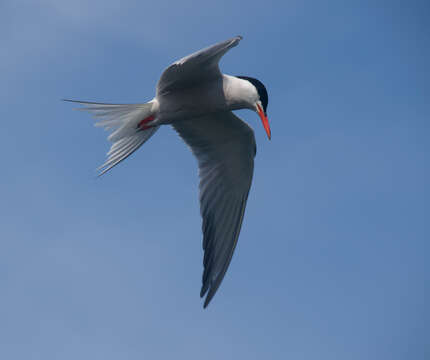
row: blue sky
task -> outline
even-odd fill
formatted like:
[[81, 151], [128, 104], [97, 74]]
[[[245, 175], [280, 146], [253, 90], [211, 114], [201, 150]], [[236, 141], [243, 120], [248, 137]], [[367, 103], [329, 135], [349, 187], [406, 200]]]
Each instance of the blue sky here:
[[[0, 358], [5, 359], [249, 359], [428, 359], [430, 326], [429, 205], [429, 153], [430, 81], [429, 6], [427, 1], [254, 1], [243, 2], [159, 1], [17, 1], [5, 0], [0, 6], [0, 76], [2, 174], [0, 192]], [[240, 33], [245, 39], [222, 60], [221, 68], [226, 74], [254, 76], [264, 82], [270, 94], [268, 111], [273, 138], [269, 143], [257, 115], [249, 111], [237, 112], [255, 128], [258, 149], [253, 184], [237, 250], [223, 284], [208, 309], [203, 310], [199, 294], [202, 268], [202, 257], [196, 161], [171, 128], [163, 128], [133, 156], [102, 178], [95, 178], [95, 168], [102, 163], [109, 146], [105, 135], [87, 114], [76, 112], [61, 97], [108, 102], [145, 102], [153, 97], [156, 80], [167, 65], [186, 54]]]

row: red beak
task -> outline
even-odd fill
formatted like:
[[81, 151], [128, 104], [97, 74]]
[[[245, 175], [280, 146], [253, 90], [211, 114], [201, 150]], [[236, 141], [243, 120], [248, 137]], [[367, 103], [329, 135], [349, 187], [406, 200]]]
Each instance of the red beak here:
[[269, 141], [271, 138], [271, 132], [268, 119], [260, 105], [257, 104], [257, 107], [258, 113], [260, 117], [264, 128], [267, 134]]

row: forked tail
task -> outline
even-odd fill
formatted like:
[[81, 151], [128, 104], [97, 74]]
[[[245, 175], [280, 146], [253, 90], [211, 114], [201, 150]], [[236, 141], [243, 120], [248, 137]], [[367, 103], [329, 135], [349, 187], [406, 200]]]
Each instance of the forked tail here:
[[112, 146], [107, 154], [108, 158], [104, 164], [96, 170], [100, 170], [99, 177], [128, 157], [142, 145], [158, 130], [159, 126], [147, 126], [146, 124], [153, 119], [153, 101], [142, 104], [111, 104], [88, 102], [72, 100], [65, 100], [83, 105], [84, 107], [77, 109], [92, 113], [94, 117], [100, 120], [94, 125], [102, 127], [108, 130], [114, 130], [107, 139], [112, 142]]

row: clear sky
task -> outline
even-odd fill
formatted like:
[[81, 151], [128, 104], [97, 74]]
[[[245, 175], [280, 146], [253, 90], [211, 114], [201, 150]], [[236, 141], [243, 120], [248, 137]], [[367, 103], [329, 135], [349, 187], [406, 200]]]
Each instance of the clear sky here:
[[[422, 360], [430, 358], [429, 172], [430, 134], [430, 6], [428, 1], [169, 1], [54, 0], [34, 1], [2, 0], [0, 7], [0, 98], [2, 167], [0, 181], [0, 358], [9, 360], [144, 359], [358, 359]], [[269, 92], [268, 113], [272, 129], [272, 141], [268, 141], [257, 115], [249, 111], [238, 112], [255, 130], [258, 147], [253, 184], [238, 246], [225, 280], [209, 307], [204, 311], [199, 296], [202, 268], [202, 256], [196, 160], [170, 127], [162, 128], [142, 149], [102, 178], [95, 178], [95, 168], [102, 163], [109, 146], [105, 132], [93, 126], [92, 118], [59, 99], [68, 98], [106, 102], [144, 102], [153, 98], [155, 85], [163, 69], [175, 60], [198, 49], [239, 34], [245, 39], [222, 60], [221, 67], [226, 74], [254, 76], [264, 82]]]

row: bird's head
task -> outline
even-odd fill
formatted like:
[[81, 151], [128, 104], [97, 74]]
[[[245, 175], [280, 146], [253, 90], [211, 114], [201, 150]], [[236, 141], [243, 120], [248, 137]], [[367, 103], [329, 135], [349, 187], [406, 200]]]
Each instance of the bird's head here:
[[264, 84], [260, 81], [254, 78], [243, 76], [237, 76], [237, 78], [248, 81], [253, 87], [251, 104], [252, 109], [256, 111], [260, 117], [264, 128], [270, 141], [271, 138], [271, 132], [267, 116], [268, 94]]

